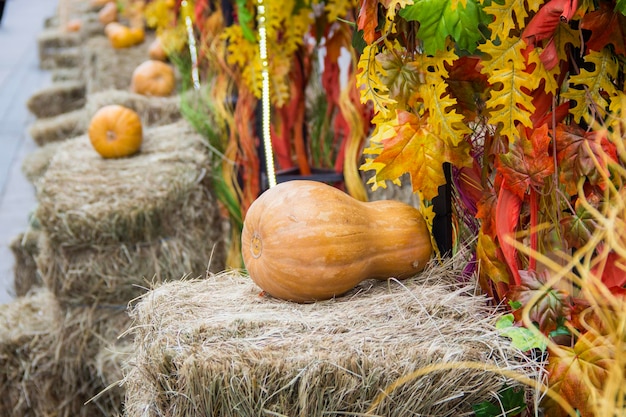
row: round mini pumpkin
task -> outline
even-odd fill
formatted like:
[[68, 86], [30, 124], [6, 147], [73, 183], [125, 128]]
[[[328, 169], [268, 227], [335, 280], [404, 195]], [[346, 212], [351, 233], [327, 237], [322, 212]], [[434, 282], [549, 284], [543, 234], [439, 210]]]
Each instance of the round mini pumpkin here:
[[358, 201], [341, 190], [320, 182], [305, 180], [293, 180], [273, 186], [253, 202], [246, 213], [242, 234], [242, 255], [245, 266], [252, 280], [267, 293], [277, 298], [298, 302], [308, 302], [327, 299], [344, 294], [365, 279], [408, 278], [423, 270], [431, 257], [433, 249], [429, 230], [419, 210], [405, 203], [390, 200], [369, 202]]
[[165, 61], [167, 60], [167, 55], [163, 47], [163, 44], [161, 38], [157, 37], [150, 43], [148, 51], [150, 59], [154, 60]]
[[69, 32], [78, 32], [81, 30], [82, 26], [82, 20], [79, 18], [76, 18], [69, 20], [66, 25], [66, 31]]
[[148, 60], [137, 66], [133, 72], [131, 82], [131, 90], [138, 94], [153, 96], [169, 96], [174, 91], [175, 85], [175, 78], [174, 71], [171, 65], [158, 60]]
[[104, 25], [117, 21], [118, 16], [118, 12], [116, 3], [111, 1], [105, 4], [103, 8], [98, 12], [98, 20]]
[[142, 125], [139, 115], [133, 110], [120, 105], [108, 105], [99, 109], [91, 119], [88, 130], [88, 135], [92, 145], [97, 152], [104, 158], [117, 158], [130, 156], [138, 152], [141, 146], [143, 138]]

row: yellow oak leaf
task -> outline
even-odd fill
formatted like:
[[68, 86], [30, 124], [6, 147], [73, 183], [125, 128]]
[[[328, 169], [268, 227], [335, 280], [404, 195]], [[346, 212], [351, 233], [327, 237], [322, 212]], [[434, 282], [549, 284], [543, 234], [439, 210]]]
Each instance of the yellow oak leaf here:
[[420, 96], [424, 99], [424, 103], [429, 115], [429, 120], [435, 135], [439, 137], [451, 146], [458, 146], [460, 142], [464, 139], [465, 135], [471, 133], [471, 131], [464, 122], [464, 118], [462, 114], [457, 113], [455, 107], [457, 103], [456, 99], [451, 97], [447, 92], [447, 84], [443, 80], [435, 85], [425, 85], [420, 88]]
[[365, 47], [359, 59], [357, 66], [356, 82], [360, 92], [360, 98], [362, 103], [372, 102], [375, 111], [385, 114], [390, 112], [389, 106], [393, 105], [397, 102], [389, 97], [389, 88], [381, 81], [381, 77], [387, 76], [385, 69], [375, 58], [378, 51], [378, 46], [374, 44]]
[[519, 28], [520, 21], [522, 24], [529, 15], [524, 6], [524, 2], [516, 0], [505, 0], [502, 5], [495, 1], [491, 1], [491, 5], [484, 7], [485, 14], [486, 13], [494, 16], [494, 20], [488, 25], [489, 29], [494, 33], [500, 34], [500, 37], [504, 37], [508, 38], [510, 31], [516, 28], [516, 22]]
[[517, 127], [518, 122], [527, 127], [532, 127], [532, 122], [530, 116], [535, 112], [535, 107], [532, 102], [532, 97], [522, 90], [522, 87], [531, 89], [536, 87], [539, 79], [532, 76], [513, 64], [508, 67], [494, 70], [489, 78], [490, 84], [501, 84], [502, 88], [498, 90], [492, 89], [490, 93], [490, 97], [487, 101], [487, 106], [491, 114], [490, 123], [496, 125], [502, 122], [501, 134], [507, 137], [511, 141], [518, 134]]
[[584, 86], [577, 88], [570, 88], [561, 94], [565, 98], [576, 101], [576, 105], [570, 111], [576, 121], [583, 120], [588, 123], [592, 122], [594, 118], [593, 114], [598, 114], [603, 117], [606, 113], [606, 109], [610, 103], [604, 96], [605, 93], [610, 97], [615, 97], [618, 91], [613, 81], [616, 77], [619, 68], [613, 54], [606, 48], [599, 52], [595, 51], [590, 51], [585, 57], [585, 61], [593, 64], [594, 69], [590, 71], [586, 69], [582, 68], [579, 74], [570, 76], [570, 84], [575, 85]]

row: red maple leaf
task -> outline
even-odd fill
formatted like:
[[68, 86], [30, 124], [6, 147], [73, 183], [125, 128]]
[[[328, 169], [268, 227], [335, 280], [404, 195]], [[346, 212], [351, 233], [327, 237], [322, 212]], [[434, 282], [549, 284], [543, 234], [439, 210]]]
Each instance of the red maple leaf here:
[[530, 187], [540, 188], [544, 184], [544, 180], [548, 177], [553, 174], [555, 169], [553, 160], [549, 153], [551, 139], [548, 133], [548, 128], [546, 123], [540, 127], [533, 130], [530, 138], [518, 137], [511, 144], [509, 152], [499, 155], [499, 171], [505, 179], [508, 188], [516, 194], [519, 198], [523, 199]]
[[[577, 193], [576, 186], [578, 179], [582, 176], [586, 177], [592, 185], [602, 185], [603, 178], [609, 177], [608, 164], [617, 160], [617, 153], [615, 145], [609, 141], [605, 134], [593, 131], [587, 132], [578, 126], [558, 124], [556, 131], [557, 160], [560, 168], [559, 173], [561, 182], [565, 185], [567, 191], [571, 196]], [[598, 162], [603, 173], [596, 166], [596, 161]]]
[[604, 1], [599, 3], [599, 9], [585, 15], [581, 20], [580, 28], [592, 31], [590, 37], [586, 44], [589, 49], [596, 51], [600, 51], [608, 44], [613, 44], [616, 55], [626, 55], [626, 16], [615, 10], [613, 2]]

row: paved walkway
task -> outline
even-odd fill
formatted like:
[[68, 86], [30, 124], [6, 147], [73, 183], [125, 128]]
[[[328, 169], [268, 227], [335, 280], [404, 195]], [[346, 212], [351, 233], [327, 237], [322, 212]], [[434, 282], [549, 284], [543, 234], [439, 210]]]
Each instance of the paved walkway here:
[[43, 30], [44, 20], [54, 14], [57, 2], [50, 0], [8, 0], [0, 27], [0, 304], [10, 301], [13, 297], [13, 274], [14, 258], [9, 246], [12, 239], [26, 229], [29, 213], [34, 209], [36, 202], [32, 185], [26, 180], [21, 171], [22, 159], [37, 146], [28, 135], [27, 129], [34, 120], [26, 106], [26, 101], [32, 94], [50, 83], [50, 73], [39, 69], [38, 54], [36, 37]]

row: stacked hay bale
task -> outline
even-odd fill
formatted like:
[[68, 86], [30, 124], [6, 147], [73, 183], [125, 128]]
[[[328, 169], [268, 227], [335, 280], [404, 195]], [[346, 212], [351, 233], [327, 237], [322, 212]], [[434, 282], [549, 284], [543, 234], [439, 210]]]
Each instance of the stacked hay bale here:
[[[0, 320], [0, 366], [3, 370], [0, 386], [5, 394], [0, 415], [67, 416], [121, 415], [125, 391], [115, 384], [122, 378], [125, 355], [131, 345], [128, 338], [118, 338], [128, 326], [127, 304], [154, 285], [188, 276], [199, 277], [224, 269], [226, 228], [210, 186], [210, 160], [203, 140], [185, 121], [145, 130], [141, 151], [132, 157], [116, 159], [104, 159], [95, 151], [86, 135], [59, 142], [49, 164], [36, 183], [38, 205], [32, 221], [37, 225], [37, 247], [31, 252], [41, 284], [28, 288], [28, 282], [20, 283], [21, 292], [25, 295], [6, 307], [7, 315], [16, 316], [28, 306], [39, 306], [22, 334], [3, 333]], [[10, 317], [6, 322], [7, 329], [15, 325]]]
[[[132, 309], [134, 345], [124, 383], [127, 389], [126, 417], [139, 417], [212, 415], [229, 416], [280, 415], [290, 416], [359, 415], [402, 416], [414, 415], [455, 416], [472, 414], [472, 405], [492, 400], [505, 384], [520, 385], [503, 374], [510, 372], [535, 379], [541, 378], [541, 366], [527, 358], [496, 332], [492, 312], [483, 298], [472, 296], [473, 287], [458, 286], [460, 271], [432, 265], [421, 276], [400, 282], [394, 280], [365, 282], [343, 297], [311, 304], [296, 304], [267, 297], [249, 278], [233, 273], [224, 273], [205, 280], [176, 281], [156, 288], [141, 299]], [[536, 393], [527, 388], [528, 398], [531, 402]]]
[[[124, 391], [115, 384], [121, 379], [125, 353], [132, 345], [121, 335], [130, 323], [125, 309], [130, 300], [143, 294], [149, 286], [187, 276], [199, 277], [224, 268], [226, 227], [210, 186], [210, 161], [204, 141], [181, 117], [178, 97], [146, 97], [129, 91], [133, 70], [149, 57], [148, 46], [153, 34], [148, 33], [143, 44], [123, 49], [114, 49], [103, 35], [104, 26], [97, 21], [97, 8], [82, 0], [65, 0], [65, 16], [51, 17], [39, 39], [40, 65], [52, 72], [52, 85], [34, 94], [26, 105], [36, 118], [29, 132], [40, 148], [24, 160], [23, 171], [34, 186], [39, 204], [26, 231], [15, 238], [11, 247], [16, 260], [14, 285], [18, 298], [0, 309], [0, 416], [69, 416], [121, 415]], [[144, 130], [142, 149], [134, 157], [105, 160], [94, 150], [86, 133], [91, 118], [100, 108], [110, 104], [118, 104], [135, 110], [140, 116]], [[78, 33], [64, 31], [63, 22], [75, 17], [81, 18], [83, 25]]]
[[3, 394], [0, 398], [0, 416], [14, 417], [19, 416], [47, 416], [68, 417], [105, 415], [110, 416], [119, 415], [124, 392], [115, 386], [100, 398], [93, 398], [95, 394], [101, 392], [114, 381], [105, 378], [118, 372], [118, 363], [99, 363], [93, 359], [104, 350], [115, 352], [119, 343], [116, 339], [127, 325], [127, 313], [123, 310], [104, 310], [86, 306], [72, 309], [63, 309], [52, 293], [45, 289], [41, 288], [26, 296], [18, 298], [11, 303], [0, 305], [0, 389]]

